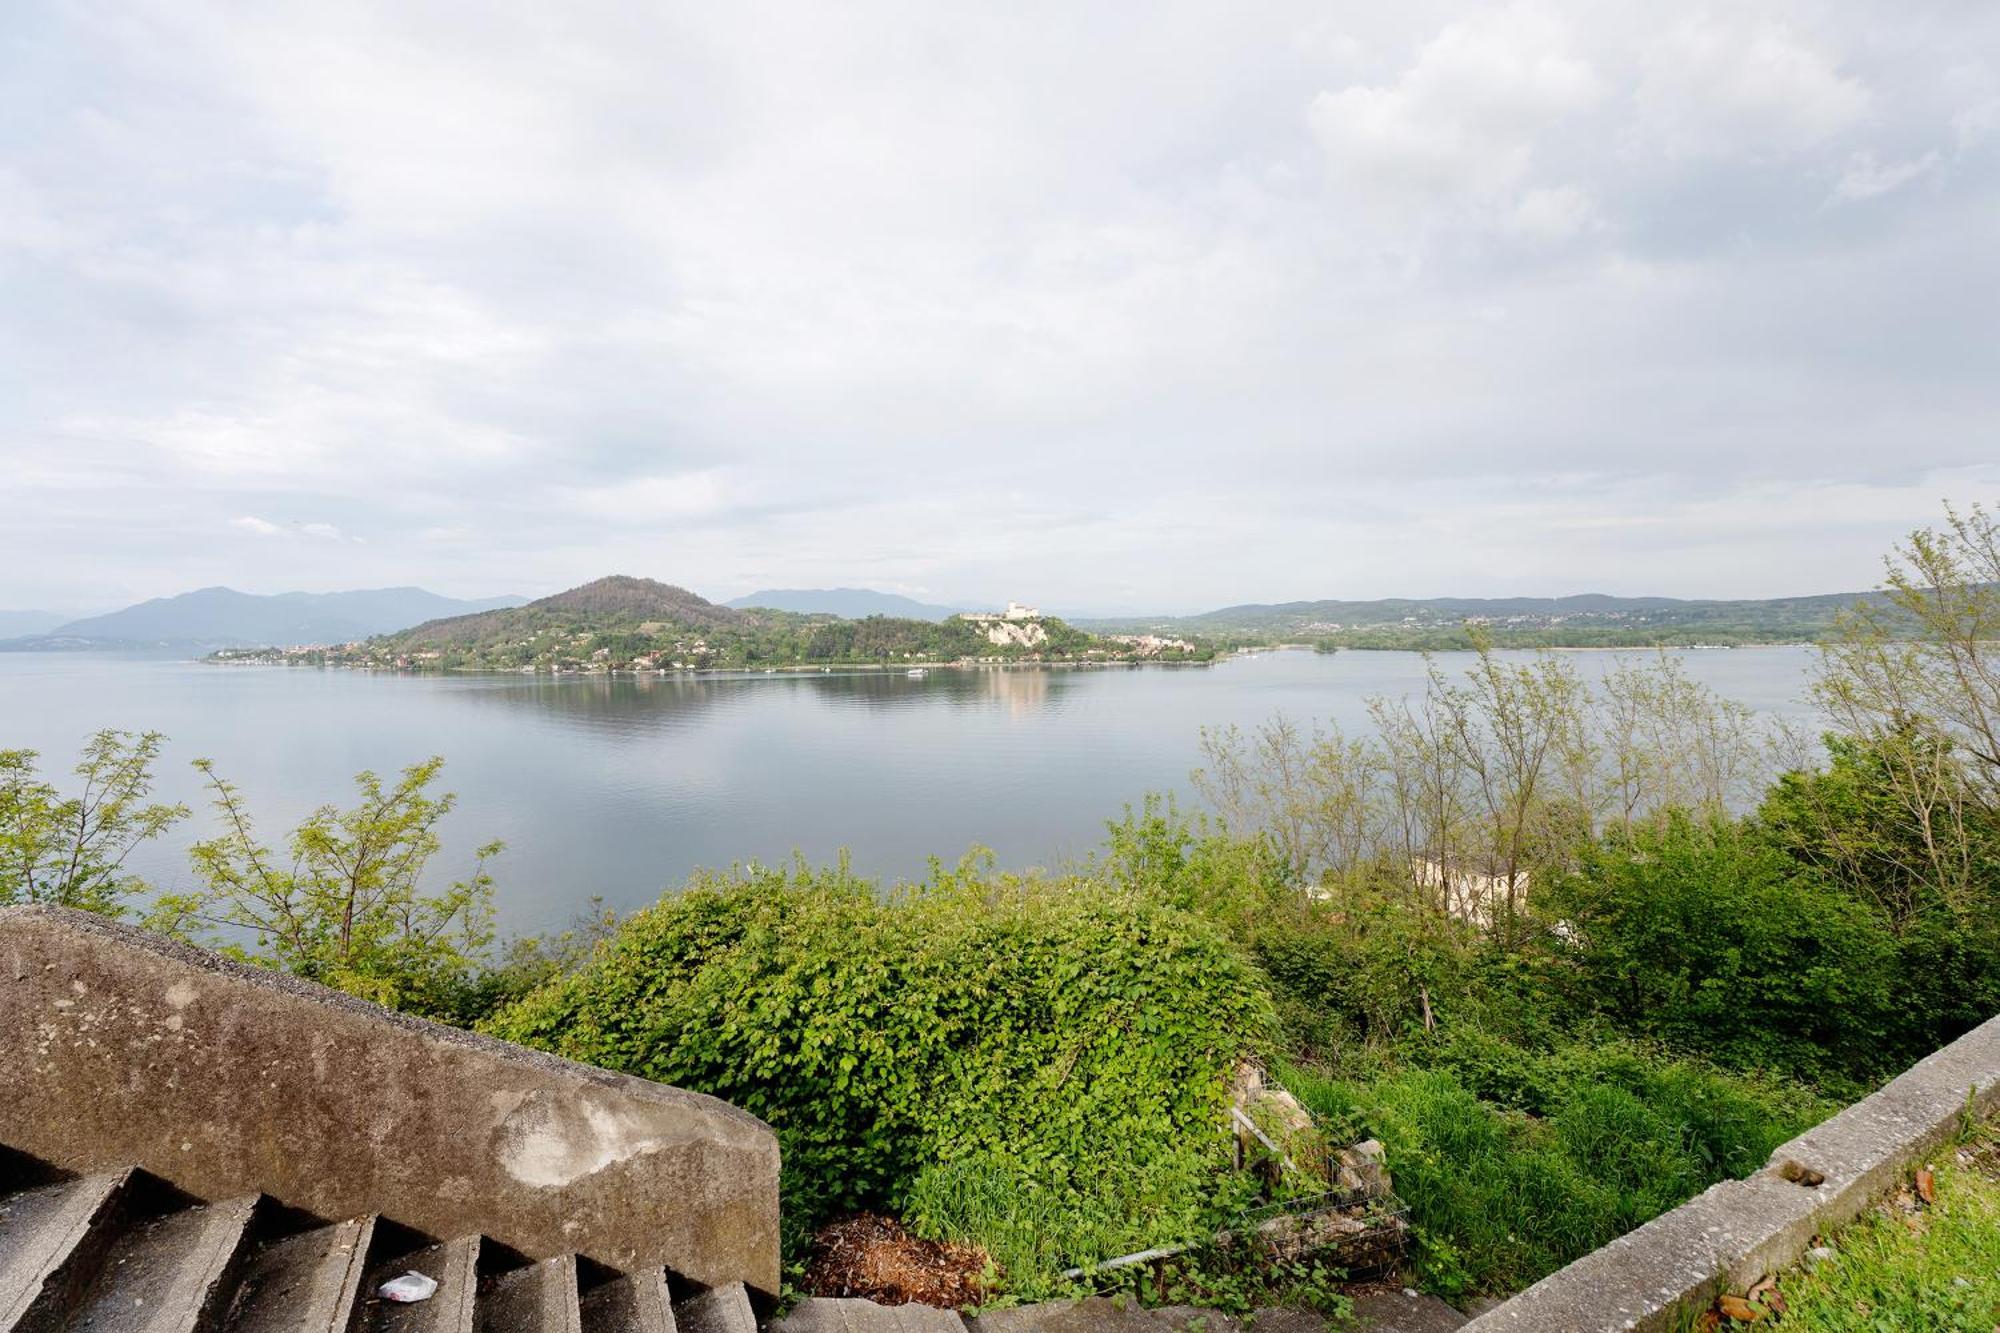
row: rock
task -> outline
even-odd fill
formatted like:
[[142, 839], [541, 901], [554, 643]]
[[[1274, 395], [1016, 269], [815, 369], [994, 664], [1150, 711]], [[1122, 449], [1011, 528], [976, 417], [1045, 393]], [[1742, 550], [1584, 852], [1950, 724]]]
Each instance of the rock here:
[[1779, 1175], [1787, 1181], [1809, 1188], [1815, 1188], [1824, 1183], [1826, 1178], [1823, 1172], [1806, 1166], [1794, 1160], [1786, 1160], [1779, 1169]]
[[1368, 1139], [1336, 1152], [1336, 1185], [1340, 1189], [1364, 1194], [1371, 1198], [1388, 1197], [1392, 1191], [1392, 1180], [1386, 1166], [1384, 1146], [1376, 1139]]
[[1742, 1322], [1758, 1322], [1765, 1316], [1763, 1309], [1742, 1297], [1731, 1294], [1724, 1294], [1718, 1298], [1717, 1307], [1721, 1314], [1731, 1320]]

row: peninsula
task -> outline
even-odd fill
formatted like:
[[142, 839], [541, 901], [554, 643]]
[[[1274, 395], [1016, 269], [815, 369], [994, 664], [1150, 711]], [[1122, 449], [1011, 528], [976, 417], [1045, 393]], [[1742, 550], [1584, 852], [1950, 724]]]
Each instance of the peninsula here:
[[499, 671], [584, 673], [802, 669], [840, 666], [917, 667], [1018, 662], [1094, 664], [1211, 661], [1215, 649], [1197, 639], [1148, 633], [1092, 634], [1018, 603], [996, 612], [968, 612], [942, 621], [876, 616], [860, 618], [722, 606], [678, 586], [623, 575], [611, 576], [522, 605], [427, 621], [411, 628], [345, 643], [223, 649], [209, 660], [340, 666], [413, 671]]

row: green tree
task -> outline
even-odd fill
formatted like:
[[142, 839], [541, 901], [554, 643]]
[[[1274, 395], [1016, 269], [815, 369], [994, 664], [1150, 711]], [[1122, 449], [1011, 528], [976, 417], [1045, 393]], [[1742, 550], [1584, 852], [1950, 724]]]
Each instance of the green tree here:
[[[405, 769], [392, 785], [366, 770], [355, 777], [360, 800], [350, 809], [322, 805], [289, 833], [289, 862], [258, 839], [238, 788], [218, 775], [210, 759], [195, 762], [207, 779], [225, 831], [190, 848], [191, 863], [202, 887], [189, 894], [164, 896], [149, 924], [177, 935], [220, 930], [225, 950], [406, 1011], [449, 1017], [458, 1014], [493, 938], [492, 879], [486, 867], [502, 846], [497, 840], [477, 848], [472, 873], [440, 890], [426, 891], [423, 872], [441, 847], [436, 826], [455, 806], [455, 795], [429, 792], [444, 762], [435, 756]], [[248, 935], [254, 945], [233, 943]]]
[[[1842, 619], [1836, 638], [1825, 646], [1816, 697], [1847, 734], [1873, 739], [1915, 726], [1950, 741], [1971, 797], [1989, 809], [2000, 809], [2000, 518], [1976, 504], [1963, 514], [1947, 506], [1944, 528], [1918, 530], [1886, 559], [1886, 598], [1883, 604], [1863, 603]], [[1921, 768], [1899, 779], [1912, 806], [1925, 804], [1934, 774]]]
[[[1895, 938], [1900, 960], [1897, 1048], [1909, 1058], [1930, 1050], [2000, 1011], [2000, 817], [1963, 798], [1949, 743], [1916, 726], [1871, 738], [1828, 736], [1829, 761], [1823, 769], [1788, 771], [1771, 789], [1757, 812], [1762, 834], [1800, 866], [1879, 911]], [[1925, 800], [1913, 803], [1911, 777], [1919, 771], [1935, 775]]]
[[1740, 1066], [1865, 1069], [1879, 1063], [1895, 1000], [1895, 943], [1883, 916], [1819, 876], [1806, 873], [1741, 822], [1696, 818], [1678, 810], [1660, 821], [1612, 831], [1586, 851], [1581, 866], [1555, 883], [1549, 911], [1564, 918], [1584, 999], [1626, 1028]]
[[123, 869], [135, 847], [159, 835], [189, 813], [185, 806], [148, 801], [153, 784], [152, 768], [164, 739], [159, 732], [136, 733], [106, 729], [93, 734], [73, 771], [82, 783], [76, 795], [66, 796], [36, 775], [37, 752], [28, 749], [0, 750], [0, 904], [45, 903], [118, 915], [125, 900], [146, 891], [144, 882]]

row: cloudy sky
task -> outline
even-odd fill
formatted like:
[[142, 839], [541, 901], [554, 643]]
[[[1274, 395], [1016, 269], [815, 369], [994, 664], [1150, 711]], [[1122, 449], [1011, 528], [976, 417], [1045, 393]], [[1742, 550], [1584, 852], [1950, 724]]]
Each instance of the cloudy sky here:
[[1885, 544], [1953, 501], [2000, 500], [2000, 7], [1978, 0], [1666, 5], [1630, 0], [1488, 4], [761, 4], [11, 0], [0, 17], [0, 606], [98, 607], [217, 582], [261, 592], [417, 583], [456, 594], [542, 593], [611, 571], [652, 574], [722, 598], [759, 587], [861, 584], [944, 598], [1019, 598], [1079, 610], [1181, 609], [1300, 597], [1599, 591], [1752, 596], [1872, 585]]

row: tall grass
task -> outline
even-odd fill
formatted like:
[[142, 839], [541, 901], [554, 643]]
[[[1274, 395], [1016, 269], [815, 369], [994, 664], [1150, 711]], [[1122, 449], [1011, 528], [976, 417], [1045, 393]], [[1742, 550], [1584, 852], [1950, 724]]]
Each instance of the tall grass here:
[[1286, 1067], [1279, 1076], [1307, 1107], [1338, 1133], [1378, 1136], [1387, 1148], [1397, 1194], [1409, 1208], [1418, 1274], [1426, 1287], [1448, 1297], [1515, 1290], [1677, 1204], [1719, 1179], [1753, 1170], [1776, 1147], [1831, 1109], [1793, 1087], [1719, 1072], [1620, 1043], [1573, 1046], [1538, 1054], [1507, 1047], [1509, 1058], [1496, 1064], [1497, 1051], [1441, 1053], [1437, 1063], [1362, 1079], [1344, 1079], [1322, 1069]]

